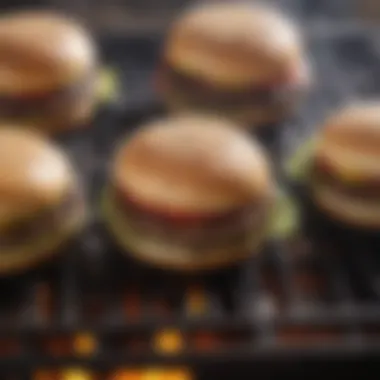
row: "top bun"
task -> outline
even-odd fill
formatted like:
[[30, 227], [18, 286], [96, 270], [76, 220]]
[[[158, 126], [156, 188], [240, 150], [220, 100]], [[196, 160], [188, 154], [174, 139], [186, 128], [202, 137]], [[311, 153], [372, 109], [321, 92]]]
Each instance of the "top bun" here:
[[294, 24], [275, 9], [264, 5], [241, 3], [230, 4], [209, 4], [197, 7], [185, 13], [174, 25], [169, 35], [165, 51], [165, 58], [168, 63], [179, 70], [202, 77], [217, 84], [229, 86], [240, 86], [248, 84], [266, 83], [280, 80], [293, 72], [295, 64], [301, 59], [302, 53], [300, 34]]
[[96, 56], [93, 42], [87, 32], [75, 21], [62, 15], [45, 11], [25, 11], [10, 14], [6, 14], [0, 17], [0, 94], [11, 95], [27, 95], [31, 93], [50, 91], [71, 84], [90, 71], [94, 67]]
[[114, 184], [129, 197], [143, 205], [165, 212], [170, 211], [192, 214], [217, 213], [243, 207], [255, 202], [260, 203], [265, 198], [272, 195], [273, 184], [269, 166], [261, 148], [241, 131], [227, 121], [212, 117], [192, 115], [183, 115], [153, 122], [139, 130], [127, 143], [122, 145], [117, 154], [112, 173]]
[[28, 131], [13, 127], [11, 128], [0, 128], [0, 226], [5, 225], [15, 220], [34, 215], [36, 213], [48, 209], [57, 205], [66, 197], [72, 186], [74, 177], [71, 166], [63, 152], [51, 144], [41, 136]]
[[380, 170], [379, 164], [380, 156], [380, 101], [365, 102], [356, 103], [346, 106], [328, 119], [320, 134], [319, 140], [317, 145], [316, 158], [328, 159], [330, 165], [335, 171], [349, 174], [354, 173], [360, 176], [370, 175], [380, 176]]

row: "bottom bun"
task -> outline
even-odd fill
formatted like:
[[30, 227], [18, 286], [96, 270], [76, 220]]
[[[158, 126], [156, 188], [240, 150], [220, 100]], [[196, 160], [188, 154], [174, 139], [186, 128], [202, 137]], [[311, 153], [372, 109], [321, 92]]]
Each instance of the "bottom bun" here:
[[199, 250], [195, 255], [194, 250], [168, 241], [160, 241], [149, 236], [149, 231], [136, 233], [127, 221], [125, 216], [121, 214], [109, 195], [105, 194], [102, 200], [102, 208], [107, 228], [123, 252], [143, 262], [165, 269], [171, 269], [185, 271], [192, 271], [213, 269], [225, 267], [249, 258], [254, 253], [258, 250], [265, 240], [268, 226], [264, 224], [261, 231], [256, 231], [254, 239], [250, 239], [249, 244], [243, 242], [241, 246], [232, 245], [224, 248], [209, 248], [205, 250]]
[[48, 236], [44, 235], [22, 246], [12, 247], [11, 249], [3, 250], [0, 254], [0, 275], [11, 275], [19, 273], [32, 268], [54, 256], [59, 254], [63, 246], [70, 242], [70, 241], [81, 229], [85, 225], [86, 215], [84, 208], [75, 209], [75, 212], [66, 219], [55, 233]]
[[359, 199], [355, 197], [351, 197], [336, 190], [329, 186], [323, 185], [313, 185], [312, 191], [313, 199], [317, 206], [334, 218], [348, 225], [364, 228], [375, 229], [380, 228], [380, 202], [377, 204], [367, 200], [363, 197], [363, 199]]

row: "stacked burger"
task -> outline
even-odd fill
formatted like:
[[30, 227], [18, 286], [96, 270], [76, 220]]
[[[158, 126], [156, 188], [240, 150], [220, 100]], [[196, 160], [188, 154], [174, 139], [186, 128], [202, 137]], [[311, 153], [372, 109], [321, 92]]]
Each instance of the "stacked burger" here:
[[89, 33], [79, 24], [74, 20], [60, 14], [44, 11], [25, 11], [1, 15], [0, 23], [0, 118], [27, 125], [51, 134], [70, 129], [74, 129], [87, 125], [93, 114], [96, 105], [97, 59], [96, 51]]
[[61, 252], [61, 248], [65, 246], [80, 231], [84, 224], [86, 213], [82, 190], [73, 168], [64, 152], [41, 136], [13, 125], [0, 127], [0, 276], [19, 272], [33, 267], [37, 264]]
[[212, 113], [227, 117], [243, 126], [256, 127], [281, 121], [293, 113], [301, 97], [306, 91], [310, 82], [310, 68], [305, 55], [301, 35], [293, 22], [278, 11], [267, 6], [233, 2], [233, 3], [217, 3], [198, 6], [186, 12], [174, 22], [164, 46], [161, 65], [157, 74], [157, 89], [171, 112], [192, 111]]
[[274, 183], [269, 164], [263, 151], [255, 141], [251, 140], [231, 122], [211, 116], [183, 115], [154, 121], [144, 126], [120, 146], [113, 161], [109, 182], [103, 201], [105, 221], [109, 230], [123, 251], [141, 260], [160, 267], [184, 270], [212, 269], [232, 264], [248, 257], [259, 250], [265, 240], [274, 198]]
[[311, 186], [312, 196], [317, 206], [333, 219], [338, 221], [345, 225], [365, 229], [378, 229], [380, 225], [380, 211], [378, 201], [378, 187], [380, 175], [379, 157], [380, 135], [380, 104], [376, 102], [362, 102], [346, 106], [328, 119], [322, 128], [316, 140], [316, 146], [311, 155]]

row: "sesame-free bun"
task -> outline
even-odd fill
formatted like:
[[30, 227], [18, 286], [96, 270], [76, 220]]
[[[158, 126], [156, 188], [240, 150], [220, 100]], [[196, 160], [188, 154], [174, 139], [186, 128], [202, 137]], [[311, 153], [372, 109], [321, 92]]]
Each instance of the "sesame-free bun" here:
[[64, 153], [39, 135], [14, 126], [0, 127], [0, 226], [7, 225], [14, 221], [54, 207], [64, 200], [72, 186], [74, 177], [71, 167]]
[[188, 114], [154, 121], [143, 127], [122, 145], [117, 153], [112, 170], [111, 180], [118, 189], [139, 204], [163, 211], [177, 211], [189, 214], [198, 214], [219, 213], [242, 207], [255, 202], [259, 203], [265, 198], [272, 195], [273, 185], [268, 163], [262, 149], [245, 134], [228, 121], [214, 117]]
[[174, 24], [169, 33], [164, 53], [165, 59], [169, 65], [184, 73], [193, 74], [213, 84], [230, 88], [269, 83], [280, 80], [294, 70], [302, 59], [303, 52], [300, 34], [292, 21], [273, 8], [264, 5], [243, 3], [209, 4], [196, 7], [184, 13]]
[[75, 21], [67, 17], [57, 13], [45, 11], [23, 11], [1, 15], [0, 20], [0, 94], [18, 96], [46, 92], [69, 85], [90, 71], [95, 64], [96, 56], [92, 40], [87, 31]]
[[316, 151], [316, 160], [327, 160], [331, 171], [348, 179], [351, 177], [355, 180], [359, 180], [366, 177], [380, 177], [380, 168], [379, 164], [380, 156], [380, 101], [356, 103], [344, 107], [328, 119], [321, 131]]

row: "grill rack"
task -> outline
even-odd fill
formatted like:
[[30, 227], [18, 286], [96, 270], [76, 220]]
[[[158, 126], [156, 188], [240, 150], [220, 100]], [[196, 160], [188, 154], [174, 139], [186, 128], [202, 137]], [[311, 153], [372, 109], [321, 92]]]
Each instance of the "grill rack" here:
[[[105, 56], [120, 69], [122, 87], [127, 91], [118, 104], [114, 104], [100, 114], [94, 129], [58, 141], [68, 150], [84, 176], [95, 211], [92, 225], [58, 262], [17, 278], [0, 280], [0, 378], [32, 379], [32, 372], [37, 368], [79, 365], [98, 370], [102, 380], [113, 368], [152, 364], [169, 365], [189, 365], [202, 379], [217, 374], [218, 378], [244, 377], [262, 370], [266, 374], [319, 376], [327, 359], [344, 362], [341, 370], [352, 374], [352, 364], [378, 359], [380, 350], [379, 262], [375, 254], [379, 243], [375, 237], [354, 236], [335, 229], [344, 240], [339, 249], [321, 239], [315, 245], [302, 235], [285, 242], [271, 241], [262, 257], [252, 259], [248, 264], [207, 276], [183, 276], [160, 272], [120, 258], [104, 232], [96, 211], [100, 188], [114, 143], [123, 133], [160, 111], [149, 86], [150, 74], [158, 52], [159, 38], [104, 40]], [[338, 33], [327, 38], [326, 34], [309, 36], [313, 61], [321, 80], [302, 113], [282, 135], [282, 154], [287, 155], [311, 132], [313, 127], [332, 109], [346, 100], [361, 96], [374, 96], [380, 89], [378, 67], [380, 58], [374, 36], [354, 29], [356, 32]], [[155, 343], [164, 329], [181, 330], [185, 348], [176, 354], [163, 353], [155, 350]], [[80, 355], [74, 351], [72, 342], [77, 335], [90, 330], [97, 342], [94, 353]], [[204, 300], [206, 311], [193, 316], [188, 307], [195, 298]], [[119, 55], [123, 52], [134, 52], [133, 56]], [[58, 339], [60, 348], [51, 348]]]

